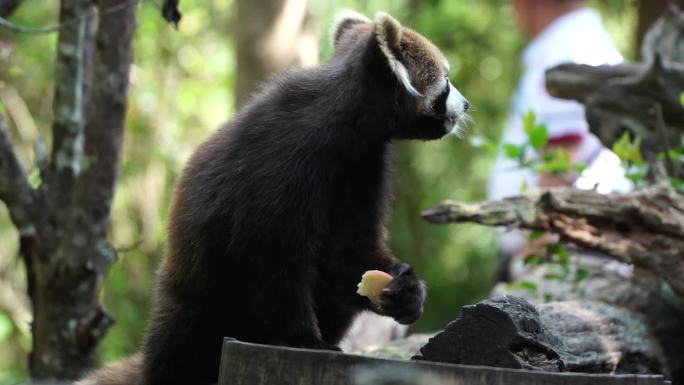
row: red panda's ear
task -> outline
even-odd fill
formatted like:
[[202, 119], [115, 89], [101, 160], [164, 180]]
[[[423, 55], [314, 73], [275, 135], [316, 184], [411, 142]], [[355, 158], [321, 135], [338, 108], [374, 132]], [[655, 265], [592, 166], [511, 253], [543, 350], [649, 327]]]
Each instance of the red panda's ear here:
[[375, 17], [375, 34], [380, 44], [390, 50], [390, 52], [399, 50], [400, 49], [402, 33], [402, 26], [398, 21], [388, 14], [384, 12], [378, 12]]
[[421, 95], [411, 83], [409, 73], [405, 65], [401, 62], [397, 56], [401, 51], [401, 44], [403, 29], [402, 25], [398, 21], [388, 14], [383, 12], [376, 13], [374, 21], [374, 35], [380, 48], [388, 63], [390, 68], [405, 87], [409, 93], [415, 96]]
[[345, 33], [351, 30], [358, 25], [367, 23], [370, 24], [371, 20], [359, 13], [349, 10], [344, 10], [337, 14], [330, 34], [333, 46], [336, 50], [338, 48], [338, 44]]

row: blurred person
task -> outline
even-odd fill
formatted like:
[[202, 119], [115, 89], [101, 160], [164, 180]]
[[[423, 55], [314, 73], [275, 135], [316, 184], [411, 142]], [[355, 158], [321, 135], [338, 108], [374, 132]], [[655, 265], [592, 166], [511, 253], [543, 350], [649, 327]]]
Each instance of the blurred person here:
[[[521, 169], [516, 161], [501, 155], [497, 158], [488, 189], [488, 199], [495, 200], [520, 194], [522, 186], [537, 187], [553, 187], [573, 184], [577, 187], [587, 189], [593, 188], [602, 193], [629, 190], [630, 186], [621, 167], [619, 158], [605, 148], [595, 136], [589, 132], [583, 106], [577, 102], [553, 98], [548, 94], [545, 84], [545, 71], [562, 63], [578, 63], [591, 65], [616, 64], [622, 62], [622, 57], [603, 25], [601, 17], [597, 11], [587, 7], [587, 2], [583, 0], [511, 0], [521, 31], [532, 40], [525, 49], [521, 58], [523, 71], [516, 91], [512, 99], [508, 121], [503, 133], [501, 142], [520, 145], [528, 141], [523, 126], [523, 116], [531, 110], [536, 114], [537, 122], [545, 124], [549, 134], [548, 148], [561, 147], [568, 151], [574, 163], [584, 163], [590, 166], [578, 177], [571, 180], [550, 175], [535, 175], [530, 169]], [[541, 244], [554, 240], [553, 236], [548, 236], [532, 245], [528, 244], [526, 233], [518, 230], [503, 232], [499, 242], [508, 262], [515, 255], [524, 256]], [[503, 273], [499, 279], [509, 280], [511, 275]], [[528, 158], [536, 154], [528, 154]]]

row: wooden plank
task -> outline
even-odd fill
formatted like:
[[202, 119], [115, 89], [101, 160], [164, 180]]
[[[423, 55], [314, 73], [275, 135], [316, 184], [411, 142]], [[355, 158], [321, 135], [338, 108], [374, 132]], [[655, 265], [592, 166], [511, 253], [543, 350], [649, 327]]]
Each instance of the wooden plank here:
[[271, 346], [241, 342], [227, 337], [224, 341], [218, 385], [400, 385], [660, 385], [666, 384], [662, 376], [648, 375], [603, 375], [576, 373], [557, 373], [435, 363], [423, 361], [406, 361], [382, 359], [334, 352]]

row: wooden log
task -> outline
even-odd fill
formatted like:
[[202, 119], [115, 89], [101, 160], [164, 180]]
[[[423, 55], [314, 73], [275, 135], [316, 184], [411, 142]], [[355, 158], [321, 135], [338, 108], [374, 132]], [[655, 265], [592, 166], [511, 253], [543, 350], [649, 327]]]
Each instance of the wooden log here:
[[660, 374], [664, 372], [664, 360], [657, 344], [647, 330], [642, 320], [626, 310], [598, 302], [581, 301], [555, 302], [534, 306], [522, 298], [509, 296], [491, 298], [475, 305], [465, 306], [461, 316], [429, 341], [421, 350], [421, 359], [442, 362], [561, 372]]
[[[672, 292], [663, 287], [662, 281], [656, 274], [643, 269], [634, 268], [601, 254], [570, 248], [569, 265], [549, 264], [530, 264], [518, 275], [514, 284], [500, 283], [493, 290], [493, 295], [514, 295], [525, 299], [534, 305], [549, 302], [581, 301], [600, 302], [622, 309], [643, 321], [648, 330], [648, 334], [652, 336], [665, 357], [665, 365], [673, 384], [684, 384], [684, 310], [679, 305]], [[578, 281], [580, 274], [587, 277]]]
[[656, 185], [624, 195], [602, 195], [597, 192], [567, 188], [561, 188], [542, 191], [532, 191], [519, 196], [496, 201], [473, 204], [446, 202], [422, 213], [423, 218], [433, 223], [442, 224], [457, 222], [472, 222], [492, 226], [508, 226], [556, 233], [565, 241], [605, 253], [617, 259], [655, 272], [666, 280], [680, 297], [684, 299], [684, 197], [676, 192], [668, 185]]
[[520, 384], [533, 385], [616, 385], [620, 384], [639, 385], [665, 385], [663, 377], [656, 375], [604, 375], [569, 373], [553, 373], [446, 364], [421, 361], [406, 361], [372, 358], [335, 352], [261, 345], [241, 342], [227, 337], [224, 342], [219, 381], [218, 385], [381, 385], [438, 385], [516, 385]]

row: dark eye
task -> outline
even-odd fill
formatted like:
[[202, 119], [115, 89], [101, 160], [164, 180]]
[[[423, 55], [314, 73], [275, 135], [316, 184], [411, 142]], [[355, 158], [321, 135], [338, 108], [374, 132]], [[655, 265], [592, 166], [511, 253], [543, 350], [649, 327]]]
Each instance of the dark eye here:
[[444, 115], [446, 112], [446, 101], [449, 95], [450, 90], [448, 76], [447, 81], [445, 87], [438, 97], [437, 97], [432, 106], [433, 111], [438, 115]]

